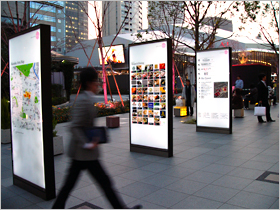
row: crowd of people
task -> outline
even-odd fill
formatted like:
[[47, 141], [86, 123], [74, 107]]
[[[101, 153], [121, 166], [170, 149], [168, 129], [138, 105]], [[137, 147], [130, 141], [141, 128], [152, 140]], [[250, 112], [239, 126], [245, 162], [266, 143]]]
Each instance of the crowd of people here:
[[249, 109], [249, 104], [251, 104], [266, 107], [266, 117], [267, 121], [264, 121], [261, 116], [258, 116], [258, 122], [261, 123], [271, 122], [275, 122], [276, 121], [272, 119], [270, 115], [270, 105], [269, 100], [273, 100], [273, 105], [276, 105], [276, 92], [274, 87], [271, 87], [266, 84], [266, 79], [267, 79], [265, 74], [260, 74], [259, 77], [259, 82], [256, 87], [253, 83], [250, 85], [250, 89], [248, 94], [246, 94], [243, 100], [242, 94], [242, 90], [244, 86], [244, 83], [240, 76], [237, 76], [237, 79], [235, 83], [235, 87], [233, 92], [232, 103], [232, 108], [235, 109], [241, 109], [245, 106], [245, 109]]

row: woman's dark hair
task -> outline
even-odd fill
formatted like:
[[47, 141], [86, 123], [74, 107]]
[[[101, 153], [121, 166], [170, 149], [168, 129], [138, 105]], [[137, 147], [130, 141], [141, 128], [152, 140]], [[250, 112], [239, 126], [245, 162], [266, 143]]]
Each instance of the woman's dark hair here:
[[86, 90], [87, 88], [88, 82], [98, 81], [98, 74], [95, 70], [94, 68], [90, 67], [86, 67], [84, 68], [83, 68], [80, 74], [80, 82], [82, 89]]
[[190, 80], [189, 79], [185, 79], [187, 80], [185, 81], [190, 83]]
[[235, 91], [236, 95], [241, 95], [242, 90], [240, 88], [236, 88]]
[[266, 75], [264, 73], [260, 73], [262, 74], [259, 74], [259, 80], [262, 80]]

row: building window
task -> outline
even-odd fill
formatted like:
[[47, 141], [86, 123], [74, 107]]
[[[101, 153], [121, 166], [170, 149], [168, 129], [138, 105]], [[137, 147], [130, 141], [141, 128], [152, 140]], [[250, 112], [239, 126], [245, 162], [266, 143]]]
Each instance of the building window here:
[[51, 41], [56, 41], [56, 37], [55, 36], [51, 36]]
[[56, 32], [56, 27], [52, 26], [51, 27], [51, 32]]
[[61, 12], [60, 8], [58, 11], [59, 15]]
[[61, 29], [58, 29], [58, 32], [61, 33]]
[[61, 19], [56, 20], [59, 22], [57, 23], [61, 23]]
[[37, 17], [38, 20], [42, 20], [50, 22], [55, 22], [56, 20], [56, 18], [54, 17], [45, 15], [39, 14], [30, 13], [30, 18], [34, 19], [34, 21]]
[[[12, 24], [12, 19], [8, 17], [1, 17], [1, 22], [9, 23]], [[17, 18], [13, 18], [14, 23], [17, 24]], [[19, 24], [21, 24], [21, 19], [19, 19]], [[34, 24], [33, 24], [34, 26], [36, 25]]]
[[54, 6], [44, 5], [40, 3], [32, 2], [30, 2], [30, 7], [37, 10], [40, 9], [41, 11], [45, 11], [49, 12], [56, 13], [56, 8]]

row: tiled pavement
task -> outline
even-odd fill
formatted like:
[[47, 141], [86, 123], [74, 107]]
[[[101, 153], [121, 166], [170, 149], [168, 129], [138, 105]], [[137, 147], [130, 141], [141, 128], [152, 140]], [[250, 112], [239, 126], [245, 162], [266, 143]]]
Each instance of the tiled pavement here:
[[[110, 129], [111, 143], [101, 146], [103, 153], [101, 160], [115, 183], [115, 187], [119, 192], [125, 202], [130, 206], [141, 203], [145, 209], [163, 209], [167, 208], [190, 209], [208, 208], [212, 209], [265, 208], [279, 209], [279, 184], [255, 180], [266, 171], [279, 172], [279, 105], [271, 107], [272, 118], [277, 121], [273, 123], [259, 124], [252, 110], [245, 110], [245, 118], [233, 118], [233, 135], [195, 132], [195, 125], [180, 123], [187, 118], [174, 118], [174, 157], [166, 158], [129, 152], [129, 143], [128, 114], [120, 115], [121, 128]], [[54, 200], [45, 201], [17, 187], [12, 184], [11, 156], [10, 145], [1, 145], [1, 208], [25, 208], [50, 208]], [[72, 192], [67, 202], [66, 209], [86, 201], [102, 208], [111, 208], [104, 195], [92, 181], [88, 174], [84, 172], [75, 188]], [[69, 161], [66, 155], [59, 155], [55, 158], [55, 174], [57, 191], [60, 189]], [[65, 149], [69, 141], [69, 134], [67, 130], [68, 122], [57, 125], [58, 134], [63, 135]], [[105, 117], [97, 119], [99, 125], [105, 125]]]

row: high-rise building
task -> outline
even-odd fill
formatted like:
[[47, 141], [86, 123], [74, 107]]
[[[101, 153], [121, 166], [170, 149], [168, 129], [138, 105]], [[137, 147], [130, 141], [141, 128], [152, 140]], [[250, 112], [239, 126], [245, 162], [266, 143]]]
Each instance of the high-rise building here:
[[[152, 14], [148, 18], [148, 22], [159, 27], [161, 26], [159, 25], [173, 25], [173, 24], [177, 25], [181, 25], [183, 24], [185, 20], [184, 15], [185, 17], [185, 11], [181, 8], [184, 8], [184, 2], [182, 1], [177, 1], [163, 2], [153, 1], [148, 3], [149, 5], [148, 13]], [[151, 10], [152, 7], [152, 12]]]
[[65, 28], [64, 21], [64, 6], [65, 6], [63, 1], [48, 1], [32, 2], [31, 0], [30, 5], [29, 14], [29, 18], [35, 20], [35, 24], [32, 25], [34, 26], [38, 24], [43, 24], [50, 25], [51, 27], [51, 49], [59, 53], [65, 53], [64, 39], [65, 35], [64, 28]]
[[116, 34], [121, 26], [121, 25], [124, 21], [124, 26], [121, 30], [120, 32], [121, 34], [126, 33], [134, 33], [138, 31], [138, 30], [142, 30], [142, 2], [140, 1], [105, 1], [103, 2], [102, 3], [102, 7], [103, 13], [104, 15], [104, 10], [106, 10], [104, 19], [103, 28], [103, 36], [107, 36], [111, 35]]
[[[31, 27], [40, 24], [45, 24], [51, 26], [51, 46], [52, 50], [56, 51], [59, 53], [64, 53], [64, 49], [63, 38], [65, 37], [64, 30], [64, 12], [63, 14], [64, 6], [64, 1], [42, 1], [38, 2], [28, 1], [25, 2], [21, 1], [16, 1], [18, 2], [12, 1], [7, 2], [1, 1], [1, 22], [5, 24], [13, 25], [13, 21], [17, 26], [17, 19], [20, 25]], [[18, 13], [18, 18], [16, 17]], [[27, 27], [22, 27], [23, 29]]]
[[88, 2], [86, 1], [66, 1], [65, 4], [65, 40], [66, 52], [68, 52], [77, 44], [79, 40], [83, 41], [88, 39], [88, 14], [87, 16], [88, 10]]

